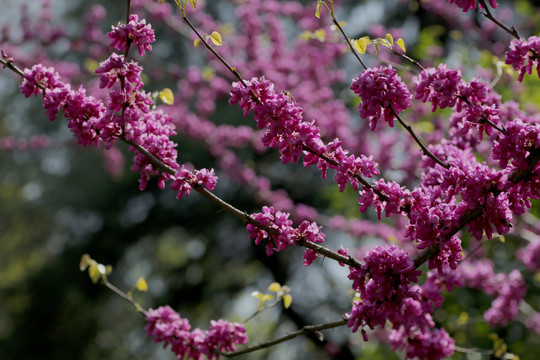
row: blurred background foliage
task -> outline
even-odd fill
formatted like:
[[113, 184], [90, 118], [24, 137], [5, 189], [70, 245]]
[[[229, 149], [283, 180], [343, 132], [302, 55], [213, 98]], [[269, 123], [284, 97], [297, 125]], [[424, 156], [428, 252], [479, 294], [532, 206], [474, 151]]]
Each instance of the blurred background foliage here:
[[[248, 334], [254, 343], [271, 339], [306, 324], [335, 320], [350, 308], [351, 295], [346, 270], [329, 261], [306, 268], [302, 265], [300, 248], [267, 258], [263, 248], [252, 246], [242, 224], [197, 194], [177, 201], [172, 190], [157, 190], [153, 181], [143, 193], [137, 189], [137, 175], [129, 171], [130, 153], [122, 146], [127, 161], [122, 176], [112, 177], [104, 170], [102, 154], [97, 150], [77, 147], [61, 120], [50, 123], [42, 112], [40, 98], [25, 99], [17, 90], [18, 78], [4, 69], [0, 75], [0, 137], [28, 138], [45, 132], [52, 140], [51, 146], [38, 149], [0, 151], [0, 358], [4, 360], [37, 359], [173, 359], [174, 355], [144, 336], [144, 318], [127, 303], [104, 287], [92, 284], [87, 275], [77, 270], [81, 255], [87, 253], [100, 262], [114, 267], [110, 281], [127, 292], [141, 276], [149, 283], [149, 293], [136, 293], [136, 299], [145, 308], [169, 304], [197, 327], [208, 328], [210, 320], [222, 317], [232, 321], [242, 321], [257, 309], [257, 301], [249, 296], [253, 290], [263, 291], [275, 280], [291, 287], [294, 300], [291, 309], [283, 310], [279, 307], [266, 311], [247, 324]], [[493, 68], [492, 57], [501, 55], [476, 47], [475, 36], [461, 33], [439, 18], [424, 11], [414, 1], [409, 4], [393, 1], [346, 1], [339, 12], [354, 36], [362, 36], [370, 27], [379, 23], [389, 29], [403, 27], [408, 51], [418, 58], [464, 65], [467, 71], [474, 72], [477, 63]], [[436, 313], [436, 319], [461, 344], [486, 349], [494, 348], [489, 334], [496, 332], [521, 359], [538, 359], [540, 346], [539, 336], [527, 336], [525, 327], [517, 322], [505, 329], [492, 329], [481, 319], [491, 300], [483, 293], [459, 289], [449, 294], [443, 308]], [[276, 151], [254, 157], [261, 169], [274, 180], [276, 188], [285, 188], [300, 201], [324, 209], [325, 213], [359, 217], [354, 195], [349, 191], [340, 194], [329, 181], [321, 182], [317, 173], [290, 164], [276, 171]], [[399, 359], [403, 356], [376, 342], [363, 343], [361, 336], [350, 336], [348, 329], [337, 329], [326, 333], [326, 342], [302, 338], [244, 357], [248, 359], [326, 359], [335, 354], [335, 358], [380, 359]], [[80, 20], [92, 4], [101, 4], [108, 9], [103, 31], [124, 17], [124, 1], [52, 1], [54, 22], [60, 22], [78, 35]], [[218, 194], [236, 206], [249, 212], [261, 208], [244, 188], [222, 176], [217, 189]], [[536, 77], [528, 77], [518, 92], [504, 86], [498, 88], [506, 98], [520, 101], [533, 109], [540, 104], [540, 83]], [[210, 155], [201, 148], [199, 143], [179, 134], [178, 138], [180, 159], [184, 158], [201, 167], [215, 166]], [[538, 9], [526, 1], [515, 1], [517, 12], [513, 20], [527, 18], [526, 30], [538, 35], [540, 25]], [[503, 264], [512, 264], [519, 239], [510, 239], [504, 244], [495, 242], [488, 250]], [[16, 26], [20, 1], [2, 0], [1, 25]], [[342, 243], [352, 248], [359, 240], [338, 231], [326, 230], [329, 247]], [[88, 59], [81, 58], [60, 45], [51, 51], [59, 58], [84, 64]], [[238, 110], [220, 111], [220, 120], [232, 124], [246, 123]], [[185, 46], [175, 46], [172, 38], [168, 56], [180, 62], [189, 59]], [[538, 282], [530, 278], [531, 306], [540, 308]], [[453, 358], [488, 359], [486, 355], [457, 353]], [[351, 57], [344, 60], [343, 68], [358, 70]], [[149, 84], [157, 90], [172, 84], [165, 82]], [[211, 2], [230, 9], [228, 0]], [[538, 218], [539, 208], [536, 203], [532, 214]], [[303, 2], [315, 8], [315, 0]]]

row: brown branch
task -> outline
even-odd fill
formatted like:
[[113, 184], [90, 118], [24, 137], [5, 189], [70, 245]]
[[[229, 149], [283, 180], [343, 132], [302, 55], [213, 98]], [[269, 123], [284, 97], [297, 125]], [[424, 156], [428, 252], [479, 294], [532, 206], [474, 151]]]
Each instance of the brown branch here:
[[390, 104], [389, 107], [399, 122], [409, 133], [420, 147], [424, 154], [441, 166], [446, 169], [450, 169], [450, 165], [444, 162], [434, 155], [424, 144], [421, 140], [416, 134], [412, 128], [412, 127], [405, 123], [405, 122], [399, 115], [394, 108], [392, 104]]
[[513, 25], [511, 29], [505, 25], [494, 16], [485, 1], [486, 0], [479, 0], [479, 2], [483, 7], [485, 11], [481, 14], [485, 16], [485, 17], [489, 19], [509, 34], [515, 38], [519, 40], [521, 38], [517, 30]]
[[332, 322], [316, 325], [309, 325], [305, 326], [299, 330], [282, 337], [267, 342], [261, 343], [255, 346], [249, 347], [245, 349], [232, 352], [224, 353], [219, 354], [228, 357], [234, 357], [267, 348], [272, 346], [292, 339], [306, 334], [311, 332], [315, 332], [327, 329], [329, 329], [345, 325], [348, 321], [348, 319], [343, 319]]

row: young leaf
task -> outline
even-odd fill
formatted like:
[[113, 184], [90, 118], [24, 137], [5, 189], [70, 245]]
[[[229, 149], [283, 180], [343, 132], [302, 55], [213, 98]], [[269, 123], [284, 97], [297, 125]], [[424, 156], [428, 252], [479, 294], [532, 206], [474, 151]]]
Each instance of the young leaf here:
[[367, 42], [365, 38], [362, 38], [355, 40], [353, 44], [354, 48], [361, 54], [365, 54], [365, 53], [367, 49]]
[[88, 267], [90, 263], [91, 259], [89, 255], [88, 254], [84, 254], [81, 258], [79, 266], [80, 267], [80, 271], [85, 271]]
[[286, 294], [285, 296], [284, 294], [283, 301], [285, 309], [287, 309], [291, 306], [292, 302], [292, 296], [290, 294]]
[[98, 264], [91, 264], [89, 267], [88, 272], [91, 279], [93, 283], [97, 283], [101, 276], [100, 272], [98, 269]]
[[276, 293], [280, 291], [281, 287], [281, 285], [277, 282], [275, 282], [271, 284], [268, 288], [269, 291], [276, 292]]
[[377, 57], [379, 54], [379, 44], [378, 42], [374, 42], [374, 44], [373, 44]]
[[322, 0], [318, 0], [316, 10], [315, 16], [320, 19], [320, 15], [322, 7]]
[[222, 39], [220, 34], [216, 31], [213, 31], [210, 37], [213, 43], [217, 46], [221, 46], [222, 44]]
[[159, 92], [159, 94], [160, 100], [164, 103], [168, 105], [172, 105], [174, 102], [174, 96], [171, 90], [172, 89], [166, 88]]
[[192, 5], [193, 9], [195, 9], [197, 4], [197, 0], [189, 0], [190, 4]]
[[386, 41], [387, 40], [391, 47], [393, 44], [393, 38], [391, 34], [389, 33], [388, 32], [385, 36]]
[[137, 282], [136, 285], [137, 290], [138, 290], [142, 292], [147, 292], [148, 290], [148, 286], [146, 280], [142, 277], [140, 277]]
[[200, 39], [198, 38], [194, 40], [194, 45], [197, 49], [198, 48], [200, 43]]
[[402, 52], [406, 52], [406, 50], [404, 42], [402, 38], [399, 38], [396, 43], [397, 43], [397, 45], [404, 51]]

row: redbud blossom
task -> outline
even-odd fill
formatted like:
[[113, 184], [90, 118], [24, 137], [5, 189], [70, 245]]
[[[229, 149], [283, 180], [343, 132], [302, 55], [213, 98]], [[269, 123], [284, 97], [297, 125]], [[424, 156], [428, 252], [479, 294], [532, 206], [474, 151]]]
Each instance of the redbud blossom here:
[[111, 46], [120, 51], [126, 51], [127, 44], [134, 44], [138, 47], [138, 51], [141, 56], [145, 55], [145, 51], [151, 51], [153, 46], [149, 45], [155, 41], [154, 32], [150, 24], [147, 25], [145, 19], [139, 21], [138, 16], [134, 14], [129, 15], [129, 20], [127, 24], [123, 24], [119, 23], [117, 27], [112, 27], [112, 31], [106, 34], [111, 40]]
[[540, 37], [536, 36], [531, 36], [528, 40], [518, 39], [511, 40], [510, 49], [506, 54], [506, 64], [510, 64], [515, 70], [519, 71], [518, 82], [522, 81], [525, 73], [532, 74], [533, 67], [536, 67], [539, 78], [540, 78]]
[[212, 320], [210, 328], [207, 332], [197, 328], [192, 330], [188, 320], [184, 319], [169, 306], [162, 306], [155, 310], [151, 309], [147, 312], [145, 329], [148, 336], [153, 336], [155, 342], [163, 342], [165, 347], [171, 344], [171, 350], [180, 359], [191, 359], [198, 360], [205, 356], [209, 359], [220, 359], [219, 352], [236, 351], [235, 345], [248, 343], [248, 338], [245, 329], [242, 324], [229, 322], [221, 319], [217, 321]]
[[[470, 10], [476, 10], [477, 0], [449, 0], [449, 4], [455, 3], [457, 7], [461, 8], [465, 14], [467, 12]], [[497, 1], [495, 0], [489, 0], [489, 3], [491, 7], [496, 8], [498, 7]], [[480, 8], [484, 8], [482, 4], [478, 4]]]
[[390, 66], [386, 67], [382, 66], [376, 68], [364, 70], [358, 77], [354, 78], [350, 89], [359, 96], [362, 102], [357, 108], [360, 113], [361, 117], [369, 119], [371, 130], [375, 130], [378, 122], [383, 118], [393, 128], [395, 116], [391, 109], [391, 105], [398, 114], [412, 105], [411, 100], [412, 96], [405, 84], [397, 74], [397, 71]]

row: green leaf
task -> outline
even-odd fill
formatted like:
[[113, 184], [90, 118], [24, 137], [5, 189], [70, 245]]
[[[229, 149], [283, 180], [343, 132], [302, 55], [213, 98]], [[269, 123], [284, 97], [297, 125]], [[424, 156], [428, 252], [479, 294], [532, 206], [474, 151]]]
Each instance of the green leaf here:
[[138, 290], [142, 292], [147, 292], [148, 290], [148, 286], [146, 280], [142, 277], [140, 277], [137, 282], [136, 285], [137, 290]]
[[221, 46], [222, 44], [222, 39], [220, 34], [216, 31], [213, 31], [210, 37], [213, 43], [217, 46]]
[[373, 45], [377, 56], [379, 55], [379, 43], [377, 42], [376, 41]]
[[269, 291], [276, 292], [276, 293], [280, 291], [281, 289], [281, 285], [277, 282], [273, 282], [268, 288]]
[[159, 92], [159, 97], [162, 102], [168, 105], [172, 105], [174, 102], [174, 97], [173, 93], [170, 88], [166, 88]]
[[165, 2], [167, 0], [159, 0], [159, 4], [161, 4]]
[[393, 38], [391, 34], [389, 33], [388, 32], [385, 36], [386, 41], [387, 40], [391, 47], [393, 44]]
[[94, 284], [98, 282], [98, 281], [101, 277], [100, 271], [98, 269], [98, 264], [91, 264], [89, 267], [88, 272], [91, 279]]
[[198, 38], [194, 40], [194, 45], [197, 49], [199, 47], [200, 43], [200, 39]]
[[365, 38], [364, 37], [354, 41], [353, 45], [356, 50], [361, 54], [365, 54], [365, 53], [367, 49], [367, 42]]
[[402, 38], [399, 38], [396, 43], [397, 43], [397, 45], [404, 51], [402, 52], [406, 52], [405, 44]]
[[283, 298], [284, 308], [287, 309], [291, 306], [292, 302], [292, 295], [288, 294], [286, 294]]
[[193, 8], [195, 11], [195, 9], [197, 5], [197, 0], [189, 0], [189, 1]]
[[318, 0], [315, 16], [320, 19], [320, 15], [322, 7], [322, 0]]

